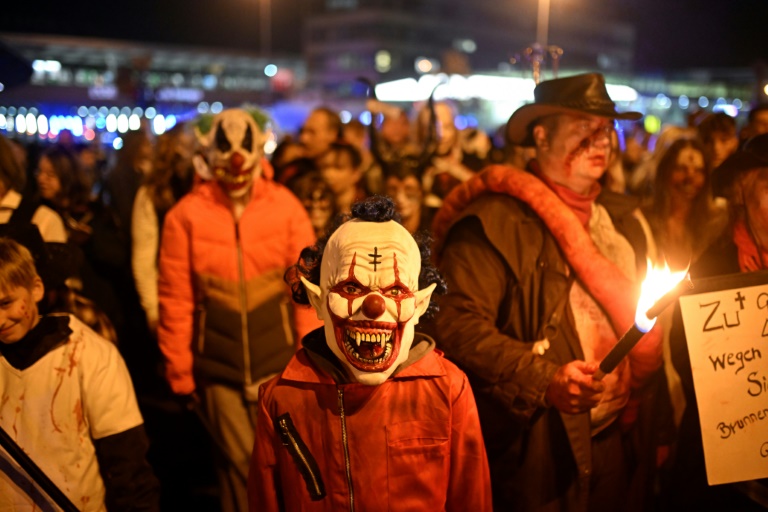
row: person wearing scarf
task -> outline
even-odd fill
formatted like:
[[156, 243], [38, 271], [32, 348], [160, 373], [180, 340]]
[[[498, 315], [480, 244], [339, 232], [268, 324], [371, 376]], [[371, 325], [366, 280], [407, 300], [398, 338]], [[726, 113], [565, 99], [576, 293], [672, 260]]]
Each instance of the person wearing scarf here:
[[607, 93], [602, 75], [586, 74], [543, 82], [534, 90], [535, 102], [517, 110], [507, 123], [508, 139], [517, 144], [536, 147], [536, 158], [526, 170], [493, 165], [450, 192], [433, 223], [438, 265], [450, 285], [434, 327], [438, 346], [468, 374], [476, 397], [489, 456], [495, 510], [549, 511], [626, 510], [633, 465], [624, 452], [624, 444], [636, 421], [640, 393], [661, 365], [660, 335], [652, 329], [621, 364], [601, 382], [592, 378], [599, 362], [632, 324], [642, 277], [646, 264], [642, 230], [626, 200], [611, 212], [597, 200], [601, 192], [598, 181], [605, 172], [610, 158], [610, 136], [614, 119], [638, 119], [639, 112], [618, 113]]

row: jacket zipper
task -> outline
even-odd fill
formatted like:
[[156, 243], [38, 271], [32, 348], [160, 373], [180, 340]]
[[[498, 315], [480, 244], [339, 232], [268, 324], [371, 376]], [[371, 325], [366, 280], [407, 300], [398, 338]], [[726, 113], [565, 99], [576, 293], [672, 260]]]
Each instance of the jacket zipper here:
[[342, 434], [343, 447], [345, 460], [346, 474], [349, 493], [350, 512], [354, 512], [354, 495], [352, 482], [350, 458], [349, 454], [348, 439], [346, 427], [346, 422], [343, 399], [344, 393], [342, 389], [338, 389], [338, 400]]
[[316, 495], [321, 497], [325, 494], [318, 481], [318, 479], [313, 470], [306, 456], [303, 452], [299, 444], [291, 432], [288, 426], [286, 418], [281, 418], [279, 421], [280, 428], [283, 433], [289, 440], [295, 452], [298, 456], [311, 479], [315, 494]]
[[206, 309], [202, 306], [199, 310], [198, 323], [198, 351], [201, 356], [204, 352], [205, 340], [205, 331]]
[[251, 385], [251, 366], [249, 345], [248, 332], [247, 298], [246, 299], [245, 281], [242, 249], [239, 226], [239, 222], [235, 221], [235, 228], [239, 278], [240, 299], [241, 331], [243, 346], [244, 376], [246, 387]]

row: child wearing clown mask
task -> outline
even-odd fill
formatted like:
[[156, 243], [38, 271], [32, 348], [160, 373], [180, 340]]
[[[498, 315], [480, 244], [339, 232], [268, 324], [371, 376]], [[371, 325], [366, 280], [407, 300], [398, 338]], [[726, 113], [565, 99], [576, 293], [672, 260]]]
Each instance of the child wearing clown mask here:
[[422, 315], [437, 307], [429, 301], [433, 293], [445, 293], [445, 283], [429, 262], [426, 241], [420, 244], [400, 223], [391, 199], [374, 197], [353, 206], [351, 219], [337, 226], [328, 236], [302, 252], [298, 263], [285, 274], [297, 302], [311, 304], [325, 325], [306, 336], [301, 347], [281, 374], [261, 388], [256, 437], [249, 476], [249, 506], [251, 511], [294, 510], [443, 510], [491, 511], [489, 471], [474, 398], [465, 375], [436, 350], [432, 339], [413, 330]]

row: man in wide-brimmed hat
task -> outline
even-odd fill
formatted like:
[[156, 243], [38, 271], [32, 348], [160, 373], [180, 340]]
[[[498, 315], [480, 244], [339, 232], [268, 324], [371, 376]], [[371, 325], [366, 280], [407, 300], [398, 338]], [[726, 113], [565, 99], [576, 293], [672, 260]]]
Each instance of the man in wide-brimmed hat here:
[[633, 322], [639, 276], [646, 264], [643, 233], [629, 206], [608, 209], [596, 201], [611, 152], [610, 138], [614, 119], [639, 119], [640, 112], [618, 113], [600, 74], [586, 74], [542, 82], [534, 90], [535, 102], [517, 110], [506, 125], [510, 142], [536, 147], [536, 156], [527, 170], [498, 166], [489, 167], [448, 196], [434, 223], [439, 264], [449, 283], [449, 293], [441, 302], [442, 311], [435, 324], [439, 346], [468, 372], [476, 394], [488, 451], [497, 510], [624, 510], [631, 468], [622, 448], [624, 432], [632, 427], [638, 401], [636, 392], [661, 365], [660, 336], [651, 330], [623, 362], [602, 380], [593, 378], [599, 362]]

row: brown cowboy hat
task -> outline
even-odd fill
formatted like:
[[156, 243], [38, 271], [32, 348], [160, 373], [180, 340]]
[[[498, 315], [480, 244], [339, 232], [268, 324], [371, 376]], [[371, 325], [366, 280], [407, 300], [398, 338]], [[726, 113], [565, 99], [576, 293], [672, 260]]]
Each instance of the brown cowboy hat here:
[[641, 118], [642, 114], [638, 112], [617, 113], [615, 104], [609, 96], [605, 84], [604, 77], [598, 73], [591, 73], [544, 81], [538, 84], [534, 90], [534, 103], [528, 104], [521, 107], [514, 112], [507, 123], [507, 138], [512, 143], [524, 146], [534, 146], [531, 128], [531, 123], [542, 117], [553, 114], [585, 114], [615, 119], [636, 120]]
[[755, 136], [746, 141], [741, 149], [732, 154], [716, 168], [712, 171], [712, 186], [713, 194], [717, 197], [728, 197], [732, 185], [738, 175], [747, 171], [768, 167], [768, 133]]

